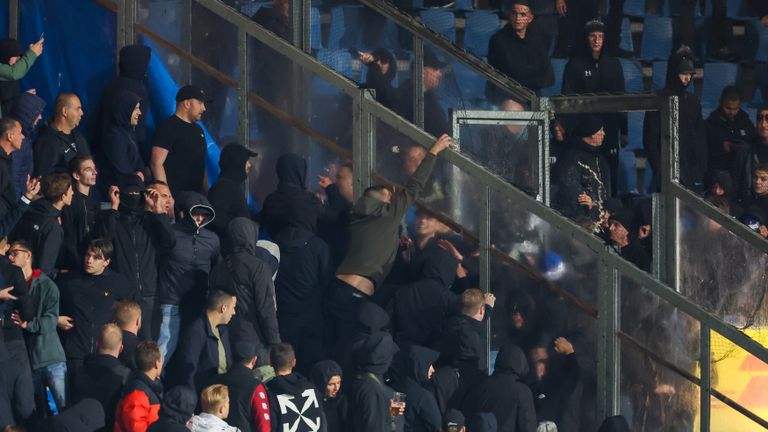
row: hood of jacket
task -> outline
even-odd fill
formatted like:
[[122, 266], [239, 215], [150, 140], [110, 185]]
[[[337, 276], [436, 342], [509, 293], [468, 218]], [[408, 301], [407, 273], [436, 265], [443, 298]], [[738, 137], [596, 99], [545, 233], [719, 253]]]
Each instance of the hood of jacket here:
[[387, 372], [398, 349], [390, 334], [385, 332], [377, 332], [368, 336], [363, 342], [360, 347], [355, 353], [355, 357], [358, 370], [365, 372], [369, 372], [378, 375], [382, 375]]
[[[693, 53], [690, 49], [691, 48], [683, 47], [678, 50], [669, 57], [666, 78], [665, 89], [673, 94], [682, 95], [687, 91], [688, 87], [683, 85], [679, 78], [679, 66], [681, 61], [686, 58], [692, 61], [694, 60]], [[691, 80], [689, 86], [693, 84], [693, 80]]]
[[159, 416], [162, 418], [168, 418], [180, 424], [184, 424], [193, 416], [197, 402], [197, 396], [191, 388], [184, 386], [176, 386], [164, 394]]
[[94, 399], [86, 398], [66, 409], [57, 417], [52, 417], [50, 421], [43, 430], [50, 432], [93, 432], [105, 426], [105, 417], [104, 410], [100, 402]]
[[459, 262], [452, 254], [439, 248], [435, 247], [430, 249], [424, 256], [422, 263], [421, 274], [421, 278], [431, 280], [437, 281], [442, 287], [449, 288], [453, 285], [456, 277], [456, 273]]
[[120, 91], [116, 96], [115, 103], [111, 107], [111, 112], [110, 112], [112, 124], [123, 127], [130, 128], [132, 127], [131, 122], [131, 116], [135, 107], [140, 101], [140, 97], [134, 93], [126, 91]]
[[143, 45], [129, 45], [122, 48], [119, 53], [119, 68], [120, 76], [140, 80], [146, 77], [151, 54], [151, 49]]
[[339, 364], [332, 360], [324, 360], [316, 363], [311, 370], [310, 375], [310, 379], [319, 391], [325, 394], [326, 385], [333, 376], [343, 377], [343, 373]]
[[11, 116], [20, 122], [24, 133], [27, 137], [34, 128], [35, 121], [42, 113], [47, 103], [43, 99], [36, 95], [24, 92], [17, 97], [12, 109]]
[[615, 416], [607, 417], [602, 423], [597, 432], [630, 432], [630, 428], [626, 419], [620, 415]]
[[247, 173], [245, 171], [245, 166], [248, 159], [255, 154], [240, 144], [228, 144], [221, 152], [219, 162], [220, 171], [220, 176], [230, 179], [239, 183], [245, 181], [247, 177]]
[[239, 217], [234, 219], [228, 224], [227, 231], [234, 252], [245, 252], [250, 255], [254, 255], [259, 234], [259, 226], [249, 218]]
[[53, 206], [51, 202], [45, 199], [40, 199], [33, 202], [25, 213], [24, 218], [37, 225], [41, 224], [47, 220], [55, 220], [60, 215], [60, 211]]
[[9, 64], [10, 58], [18, 56], [23, 56], [25, 53], [25, 51], [21, 45], [16, 39], [10, 38], [0, 39], [0, 63]]
[[378, 332], [390, 330], [390, 318], [386, 311], [379, 306], [372, 302], [365, 302], [360, 308], [358, 312], [357, 329], [358, 334], [369, 335]]
[[192, 432], [236, 432], [240, 430], [234, 426], [229, 426], [226, 422], [211, 414], [206, 413], [202, 413], [194, 416], [186, 423], [187, 428]]
[[[277, 376], [268, 382], [268, 392], [275, 394], [300, 394], [305, 391], [308, 387], [312, 388], [312, 384], [307, 381], [304, 377], [295, 372], [288, 375]], [[317, 396], [321, 398], [324, 393], [325, 387], [323, 386], [321, 390], [319, 388]]]
[[467, 430], [475, 432], [497, 432], [498, 428], [498, 423], [496, 418], [494, 414], [489, 412], [485, 412], [483, 413], [478, 413], [473, 416], [469, 420], [467, 424]]
[[399, 353], [398, 358], [394, 367], [397, 376], [404, 379], [411, 379], [423, 387], [427, 385], [430, 381], [428, 374], [430, 366], [434, 364], [440, 356], [440, 352], [422, 346], [412, 345]]
[[[208, 199], [203, 195], [199, 193], [191, 191], [182, 191], [176, 195], [175, 204], [177, 211], [183, 211], [185, 215], [181, 223], [186, 226], [192, 228], [198, 232], [203, 228], [212, 222], [215, 218], [215, 212]], [[206, 211], [209, 215], [208, 220], [199, 226], [191, 216], [193, 211]]]
[[495, 364], [494, 375], [499, 373], [506, 374], [511, 374], [517, 376], [519, 380], [528, 375], [529, 369], [528, 362], [522, 350], [518, 347], [512, 344], [507, 344], [502, 346], [497, 355]]
[[278, 189], [286, 187], [295, 187], [306, 190], [307, 164], [304, 158], [296, 154], [291, 153], [280, 156], [276, 164], [276, 171], [278, 179]]

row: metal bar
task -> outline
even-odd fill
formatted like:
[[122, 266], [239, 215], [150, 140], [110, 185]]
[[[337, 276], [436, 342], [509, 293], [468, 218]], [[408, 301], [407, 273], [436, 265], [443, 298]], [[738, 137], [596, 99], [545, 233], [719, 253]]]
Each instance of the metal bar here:
[[249, 84], [249, 63], [247, 45], [247, 34], [243, 29], [238, 29], [237, 43], [238, 69], [239, 72], [238, 77], [237, 95], [238, 111], [238, 134], [239, 142], [246, 147], [250, 147], [249, 126], [249, 106], [247, 97]]
[[551, 104], [548, 98], [543, 97], [538, 99], [538, 105], [537, 109], [545, 115], [543, 127], [539, 131], [539, 139], [538, 160], [539, 175], [537, 176], [539, 180], [539, 198], [542, 203], [549, 207], [551, 203], [550, 176], [550, 150], [549, 116], [551, 109]]
[[[481, 206], [478, 223], [480, 243], [480, 255], [479, 259], [480, 263], [479, 274], [480, 275], [479, 288], [485, 293], [491, 292], [491, 266], [490, 262], [491, 230], [491, 214], [490, 210], [492, 205], [490, 191], [488, 187], [482, 189]], [[486, 319], [484, 323], [485, 345], [485, 353], [490, 353], [491, 349], [491, 319]], [[486, 356], [486, 364], [487, 370], [491, 370], [490, 355]]]
[[373, 97], [368, 89], [360, 89], [357, 97], [353, 98], [353, 149], [352, 153], [353, 159], [353, 186], [355, 198], [356, 199], [362, 196], [362, 192], [371, 185], [373, 170], [372, 158], [375, 152], [375, 136], [370, 114], [365, 109], [365, 105], [362, 100], [369, 97], [372, 101]]
[[411, 82], [413, 93], [413, 115], [412, 122], [420, 128], [424, 129], [424, 103], [423, 80], [423, 72], [424, 66], [423, 61], [424, 45], [421, 39], [413, 37], [413, 60], [411, 68]]
[[446, 52], [469, 68], [473, 70], [495, 85], [509, 92], [512, 98], [530, 103], [536, 98], [535, 93], [492, 67], [483, 60], [472, 55], [455, 45], [440, 35], [427, 28], [421, 21], [416, 19], [409, 14], [399, 9], [390, 2], [382, 0], [359, 0], [365, 5], [392, 20], [415, 37], [427, 41], [432, 45]]
[[658, 193], [652, 194], [652, 229], [651, 236], [653, 256], [652, 264], [652, 274], [660, 280], [665, 281], [667, 280], [665, 268], [666, 258], [667, 251], [665, 247], [666, 232], [665, 199]]
[[619, 362], [618, 345], [616, 335], [618, 329], [619, 289], [620, 282], [616, 270], [606, 262], [605, 256], [610, 254], [608, 247], [601, 256], [598, 267], [598, 300], [599, 304], [598, 323], [598, 341], [597, 374], [598, 419], [618, 414], [619, 406], [619, 395], [618, 380]]
[[133, 45], [136, 41], [136, 37], [135, 26], [137, 19], [137, 0], [124, 0], [125, 7], [124, 26], [124, 41], [125, 45]]
[[671, 191], [674, 183], [678, 177], [678, 159], [677, 155], [679, 139], [678, 131], [678, 99], [675, 95], [664, 100], [661, 104], [660, 114], [661, 126], [660, 146], [661, 150], [660, 186], [664, 199], [664, 216], [665, 222], [663, 226], [665, 231], [660, 234], [664, 240], [665, 258], [663, 271], [664, 281], [675, 290], [680, 291], [678, 264], [679, 260], [678, 229], [679, 208], [676, 200]]
[[533, 121], [549, 121], [549, 115], [545, 110], [533, 111], [524, 111], [520, 112], [512, 111], [469, 110], [454, 110], [455, 116], [459, 122], [483, 120], [510, 120]]
[[310, 0], [290, 0], [290, 5], [292, 40], [293, 44], [301, 50], [309, 53], [311, 49], [311, 43], [310, 39], [311, 33], [310, 29], [311, 25], [310, 18], [310, 14], [311, 5]]
[[709, 327], [705, 325], [701, 325], [700, 330], [700, 368], [701, 372], [700, 393], [700, 432], [709, 432], [710, 430], [712, 381], [711, 378], [712, 369], [711, 356], [711, 333]]
[[9, 37], [14, 39], [18, 39], [19, 35], [19, 0], [9, 0], [9, 10], [8, 8], [9, 16], [8, 15], [9, 23]]
[[552, 110], [558, 114], [602, 113], [609, 112], [650, 111], [658, 111], [662, 107], [658, 96], [651, 94], [602, 94], [596, 95], [556, 96], [549, 98]]

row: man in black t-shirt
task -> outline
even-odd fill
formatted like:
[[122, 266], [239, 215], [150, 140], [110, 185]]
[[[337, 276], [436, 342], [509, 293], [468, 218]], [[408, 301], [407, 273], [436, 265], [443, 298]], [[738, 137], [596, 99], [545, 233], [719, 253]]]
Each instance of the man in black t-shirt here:
[[196, 122], [201, 120], [203, 114], [206, 110], [206, 96], [203, 90], [194, 86], [188, 85], [181, 88], [176, 96], [176, 112], [158, 126], [153, 141], [150, 165], [154, 179], [166, 182], [174, 195], [181, 191], [207, 192], [207, 176], [205, 170], [206, 142], [202, 128]]

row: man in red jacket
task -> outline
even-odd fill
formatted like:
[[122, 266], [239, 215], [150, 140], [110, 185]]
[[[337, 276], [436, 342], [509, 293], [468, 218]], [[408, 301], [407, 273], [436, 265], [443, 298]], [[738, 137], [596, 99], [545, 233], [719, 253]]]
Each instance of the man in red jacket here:
[[136, 361], [138, 370], [130, 376], [123, 391], [123, 395], [117, 406], [114, 428], [114, 432], [145, 432], [151, 424], [157, 421], [159, 417], [159, 412], [162, 395], [162, 385], [159, 379], [162, 367], [162, 356], [156, 342], [152, 341], [139, 342], [136, 352]]

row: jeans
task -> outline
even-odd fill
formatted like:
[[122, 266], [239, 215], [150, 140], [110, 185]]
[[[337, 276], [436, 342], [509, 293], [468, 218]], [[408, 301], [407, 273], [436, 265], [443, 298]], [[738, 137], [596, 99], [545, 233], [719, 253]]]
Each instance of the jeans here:
[[163, 362], [169, 361], [177, 346], [180, 332], [181, 320], [178, 305], [164, 304], [160, 304], [161, 318], [160, 331], [158, 341], [159, 348], [162, 354]]
[[50, 389], [56, 403], [57, 408], [60, 412], [66, 405], [66, 379], [67, 369], [66, 362], [59, 362], [32, 371], [35, 393], [35, 399], [38, 416], [43, 417], [45, 416], [47, 405], [47, 396], [45, 388], [46, 386]]

